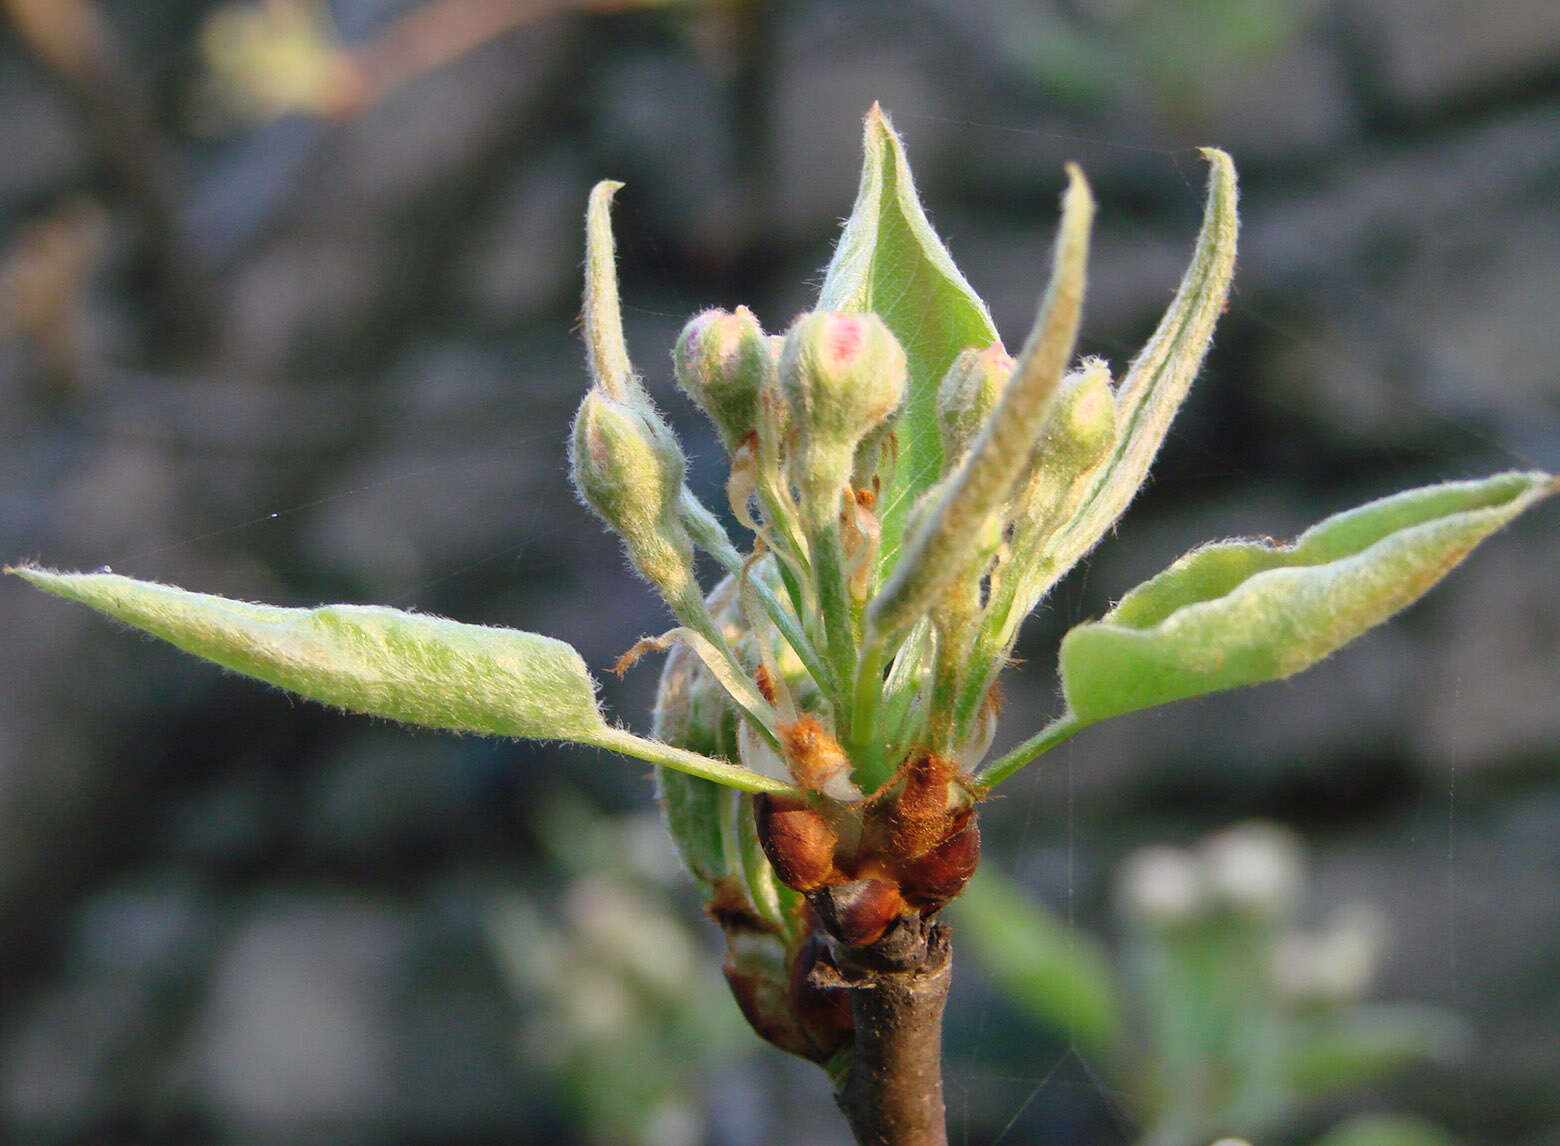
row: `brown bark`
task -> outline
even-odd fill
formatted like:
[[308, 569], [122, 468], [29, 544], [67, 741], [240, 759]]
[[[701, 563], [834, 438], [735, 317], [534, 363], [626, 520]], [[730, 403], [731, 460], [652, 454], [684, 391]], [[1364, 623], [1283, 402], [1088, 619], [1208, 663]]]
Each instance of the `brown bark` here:
[[946, 1146], [946, 1125], [941, 1076], [941, 1026], [951, 979], [950, 930], [942, 924], [904, 915], [875, 943], [861, 947], [837, 947], [833, 968], [821, 968], [813, 974], [829, 984], [851, 987], [854, 1039], [851, 1065], [836, 1098], [861, 1146]]

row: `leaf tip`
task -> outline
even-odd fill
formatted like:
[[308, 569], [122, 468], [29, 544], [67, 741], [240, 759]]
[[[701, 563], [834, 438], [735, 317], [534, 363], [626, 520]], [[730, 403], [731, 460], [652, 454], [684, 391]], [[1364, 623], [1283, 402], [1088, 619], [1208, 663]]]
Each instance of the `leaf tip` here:
[[1063, 166], [1068, 182], [1062, 198], [1062, 210], [1064, 219], [1070, 216], [1092, 218], [1095, 203], [1089, 183], [1081, 168], [1075, 162], [1068, 162]]
[[32, 561], [22, 561], [15, 564], [7, 564], [0, 569], [5, 575], [16, 576], [38, 587], [43, 587], [44, 583], [62, 576]]
[[592, 206], [604, 205], [614, 197], [617, 191], [626, 185], [621, 181], [610, 179], [602, 179], [595, 184], [590, 194], [590, 202]]

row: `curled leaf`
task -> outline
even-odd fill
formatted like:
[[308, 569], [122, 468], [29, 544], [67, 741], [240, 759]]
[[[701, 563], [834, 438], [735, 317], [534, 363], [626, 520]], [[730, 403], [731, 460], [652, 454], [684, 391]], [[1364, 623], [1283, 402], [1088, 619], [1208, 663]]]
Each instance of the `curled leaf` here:
[[1070, 715], [1081, 724], [1179, 699], [1283, 678], [1309, 666], [1416, 600], [1489, 535], [1556, 488], [1554, 476], [1535, 472], [1509, 472], [1478, 481], [1454, 482], [1403, 492], [1328, 518], [1287, 547], [1255, 542], [1219, 542], [1193, 551], [1130, 593], [1100, 621], [1076, 626], [1063, 641], [1059, 662]]
[[594, 683], [577, 651], [562, 641], [527, 632], [468, 624], [376, 606], [329, 605], [311, 609], [255, 605], [107, 573], [59, 573], [28, 567], [13, 571], [43, 590], [83, 603], [217, 664], [331, 706], [423, 726], [534, 739], [592, 740], [606, 726], [596, 702]]

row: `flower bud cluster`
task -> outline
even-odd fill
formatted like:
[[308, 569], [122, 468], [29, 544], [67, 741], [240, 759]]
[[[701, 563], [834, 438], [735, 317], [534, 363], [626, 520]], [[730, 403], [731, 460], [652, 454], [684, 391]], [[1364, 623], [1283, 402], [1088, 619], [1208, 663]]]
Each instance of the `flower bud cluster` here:
[[[1051, 281], [1025, 345], [1011, 358], [981, 319], [981, 344], [926, 351], [922, 317], [872, 312], [872, 285], [824, 289], [830, 305], [797, 317], [782, 336], [767, 334], [749, 309], [703, 311], [685, 326], [672, 353], [676, 384], [712, 421], [731, 462], [726, 489], [732, 517], [753, 535], [747, 555], [686, 488], [684, 454], [630, 365], [621, 327], [608, 209], [615, 184], [597, 186], [587, 218], [585, 337], [593, 384], [576, 418], [571, 456], [579, 494], [622, 539], [629, 558], [677, 616], [679, 627], [634, 647], [623, 666], [648, 647], [670, 651], [657, 706], [657, 737], [670, 745], [734, 763], [778, 786], [757, 796], [730, 792], [707, 780], [663, 771], [660, 783], [665, 818], [728, 943], [727, 979], [750, 1023], [777, 1045], [822, 1062], [850, 1040], [848, 1016], [826, 970], [837, 949], [876, 944], [902, 921], [928, 918], [961, 892], [979, 860], [977, 769], [991, 741], [997, 712], [995, 684], [1023, 617], [1066, 566], [1056, 554], [1087, 546], [1116, 495], [1100, 474], [1119, 461], [1131, 409], [1098, 360], [1073, 368], [1093, 203], [1081, 174], [1070, 168]], [[707, 599], [694, 574], [695, 549], [709, 553], [728, 576]], [[835, 261], [849, 278], [858, 255], [848, 238]], [[914, 335], [915, 364], [895, 332]], [[948, 273], [933, 251], [928, 274]]]

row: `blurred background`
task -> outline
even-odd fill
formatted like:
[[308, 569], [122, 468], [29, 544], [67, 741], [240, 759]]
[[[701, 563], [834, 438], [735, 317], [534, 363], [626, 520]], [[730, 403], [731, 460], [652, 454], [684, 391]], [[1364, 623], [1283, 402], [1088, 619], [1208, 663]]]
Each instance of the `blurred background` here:
[[[698, 492], [719, 504], [720, 444], [670, 385], [670, 345], [696, 309], [748, 303], [771, 330], [807, 307], [856, 184], [861, 114], [879, 99], [903, 135], [932, 219], [1013, 347], [1023, 338], [1041, 286], [1065, 160], [1086, 168], [1101, 203], [1083, 347], [1123, 367], [1170, 297], [1196, 233], [1206, 142], [1232, 151], [1243, 178], [1245, 223], [1235, 292], [1208, 365], [1135, 507], [1026, 629], [998, 747], [1037, 729], [1058, 706], [1053, 653], [1061, 633], [1201, 541], [1240, 533], [1287, 538], [1327, 513], [1411, 484], [1560, 462], [1560, 5], [1537, 0], [1089, 0], [877, 3], [560, 0], [2, 0], [0, 26], [0, 558], [115, 571], [276, 604], [379, 602], [568, 639], [598, 674], [664, 617], [568, 488], [562, 443], [585, 381], [576, 331], [584, 196], [598, 177], [626, 181], [615, 211], [629, 343], [649, 386], [685, 439]], [[660, 832], [644, 767], [587, 751], [418, 733], [289, 701], [10, 582], [0, 602], [0, 1140], [18, 1144], [845, 1143], [823, 1075], [749, 1036], [719, 979], [717, 945]], [[1560, 608], [1560, 505], [1549, 504], [1496, 537], [1426, 601], [1305, 676], [1096, 726], [1018, 778], [984, 809], [986, 869], [962, 906], [946, 1060], [952, 1135], [960, 1143], [1178, 1144], [1240, 1128], [1270, 1143], [1560, 1144]], [[656, 671], [650, 661], [603, 688], [612, 713], [645, 730]]]

